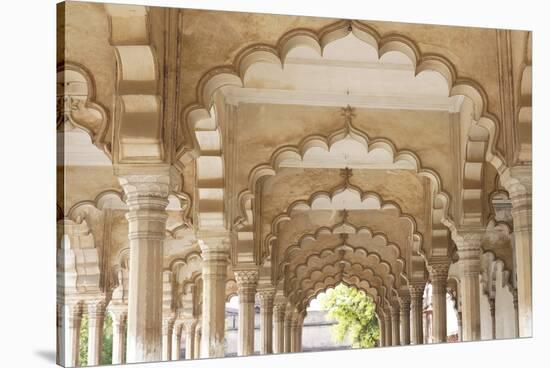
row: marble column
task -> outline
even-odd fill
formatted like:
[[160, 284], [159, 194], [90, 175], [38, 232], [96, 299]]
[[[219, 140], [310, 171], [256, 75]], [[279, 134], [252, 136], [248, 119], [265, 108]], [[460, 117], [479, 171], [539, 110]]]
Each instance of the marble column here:
[[512, 293], [513, 299], [514, 313], [515, 317], [514, 330], [514, 337], [519, 337], [519, 321], [518, 294], [517, 289], [513, 289]]
[[195, 349], [195, 332], [197, 324], [197, 319], [185, 319], [183, 324], [185, 331], [185, 360], [190, 360], [198, 357], [194, 356]]
[[181, 356], [181, 340], [182, 336], [183, 324], [181, 321], [177, 321], [174, 325], [174, 327], [172, 335], [172, 340], [171, 355], [170, 359], [173, 361], [177, 361], [180, 360]]
[[379, 346], [381, 347], [386, 346], [385, 331], [385, 325], [383, 315], [381, 313], [377, 315], [377, 317], [379, 324], [379, 332], [380, 330], [379, 339]]
[[162, 360], [167, 361], [171, 360], [172, 352], [172, 337], [174, 325], [174, 317], [168, 317], [163, 319], [162, 326]]
[[88, 366], [101, 365], [101, 355], [103, 339], [103, 329], [105, 313], [105, 303], [102, 299], [101, 301], [95, 301], [88, 303]]
[[388, 308], [384, 310], [384, 315], [385, 335], [385, 346], [392, 346], [392, 326], [391, 313], [389, 308]]
[[74, 303], [69, 303], [61, 307], [61, 322], [62, 326], [60, 339], [62, 352], [60, 353], [61, 365], [67, 367], [75, 367], [79, 365], [80, 337], [80, 333], [83, 308], [82, 303], [78, 302]]
[[202, 328], [203, 327], [197, 326], [195, 330], [194, 343], [193, 342], [194, 347], [193, 354], [193, 359], [198, 359], [202, 357], [201, 354], [202, 331]]
[[269, 289], [263, 289], [259, 291], [260, 311], [260, 334], [261, 338], [260, 351], [261, 354], [273, 354], [273, 312], [274, 306], [273, 306], [275, 291], [273, 288]]
[[392, 346], [396, 346], [400, 345], [400, 310], [399, 305], [397, 301], [396, 301], [394, 302], [393, 302], [390, 308], [391, 314], [392, 336]]
[[514, 236], [514, 247], [517, 281], [518, 298], [519, 334], [520, 337], [528, 337], [532, 336], [532, 175], [531, 166], [519, 166], [511, 169], [513, 179], [505, 185], [509, 193], [512, 204], [512, 208], [511, 212], [513, 220]]
[[129, 278], [128, 309], [127, 363], [159, 361], [161, 356], [162, 298], [163, 289], [162, 278], [163, 245], [166, 234], [166, 223], [170, 176], [167, 167], [146, 169], [140, 174], [122, 172], [129, 169], [118, 169], [119, 181], [126, 195], [126, 200], [129, 210], [126, 216], [129, 225], [129, 237], [130, 255]]
[[284, 346], [285, 336], [284, 332], [285, 330], [284, 326], [285, 318], [285, 311], [286, 303], [282, 302], [274, 304], [273, 315], [274, 326], [273, 333], [273, 353], [282, 353], [285, 351]]
[[432, 315], [433, 324], [432, 327], [433, 343], [442, 343], [447, 341], [447, 330], [446, 293], [449, 263], [444, 262], [440, 263], [436, 263], [430, 264], [430, 273], [432, 284], [432, 306], [433, 310]]
[[293, 315], [292, 308], [288, 306], [287, 307], [285, 312], [284, 329], [284, 352], [287, 353], [291, 352], [291, 331]]
[[479, 279], [480, 273], [480, 261], [482, 232], [460, 232], [460, 238], [456, 241], [459, 259], [460, 289], [462, 320], [462, 327], [463, 331], [462, 335], [463, 341], [473, 341], [480, 340], [481, 336], [480, 311], [480, 283]]
[[425, 287], [425, 283], [414, 283], [409, 286], [410, 295], [411, 299], [411, 343], [415, 345], [422, 344], [424, 343], [423, 325], [423, 298]]
[[[227, 278], [227, 271], [229, 250], [230, 246], [229, 239], [224, 237], [203, 237], [199, 243], [201, 248], [203, 261], [202, 271], [203, 281], [203, 305], [201, 334], [202, 334], [200, 347], [195, 346], [196, 349], [200, 349], [201, 357], [207, 358], [212, 357], [224, 357], [225, 309], [225, 285]], [[193, 357], [197, 358], [200, 356], [196, 355]]]
[[112, 344], [112, 364], [124, 364], [126, 360], [126, 352], [124, 348], [125, 338], [126, 340], [127, 318], [127, 306], [120, 306], [120, 308], [114, 308], [109, 305], [109, 310], [111, 314], [113, 323], [112, 326], [113, 333]]
[[302, 340], [303, 326], [305, 315], [301, 314], [298, 319], [297, 329], [296, 334], [296, 339], [297, 343], [296, 350], [298, 352], [302, 352]]
[[496, 322], [495, 299], [493, 298], [489, 298], [489, 304], [491, 319], [491, 333], [492, 339], [496, 339]]
[[410, 334], [411, 336], [410, 327], [411, 302], [409, 294], [400, 296], [400, 341], [401, 345], [410, 345]]
[[254, 355], [254, 339], [255, 299], [257, 285], [259, 275], [257, 270], [241, 270], [239, 271], [235, 271], [235, 278], [237, 283], [239, 300], [239, 316], [238, 339], [238, 355], [241, 356]]

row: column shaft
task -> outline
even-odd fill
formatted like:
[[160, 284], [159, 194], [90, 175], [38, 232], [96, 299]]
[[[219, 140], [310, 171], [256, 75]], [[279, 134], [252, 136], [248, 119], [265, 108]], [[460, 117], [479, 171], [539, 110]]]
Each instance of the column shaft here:
[[105, 312], [105, 305], [103, 301], [98, 302], [94, 302], [88, 305], [88, 366], [99, 365], [101, 364], [101, 356], [103, 337], [103, 328]]
[[284, 352], [287, 353], [291, 352], [291, 334], [292, 318], [292, 314], [290, 311], [286, 311], [285, 315], [284, 326]]
[[162, 279], [163, 245], [165, 239], [167, 214], [166, 209], [170, 178], [168, 169], [164, 168], [153, 172], [148, 172], [141, 175], [127, 175], [119, 176], [119, 180], [125, 192], [129, 209], [126, 217], [128, 221], [130, 254], [128, 308], [127, 363], [158, 361], [161, 359], [162, 295], [163, 288]]
[[194, 343], [193, 359], [197, 359], [201, 358], [201, 350], [202, 332], [200, 327], [195, 330]]
[[462, 323], [463, 331], [462, 335], [463, 341], [473, 341], [480, 340], [481, 336], [480, 311], [480, 283], [479, 279], [480, 271], [480, 253], [481, 233], [477, 232], [461, 234], [462, 238], [457, 244], [459, 259], [460, 284], [461, 298]]
[[254, 355], [254, 333], [255, 307], [254, 309], [256, 289], [258, 280], [258, 270], [244, 270], [242, 271], [235, 271], [235, 275], [238, 287], [239, 303], [238, 354], [240, 356]]
[[260, 308], [260, 334], [261, 338], [260, 351], [261, 354], [272, 354], [273, 350], [273, 308], [274, 295], [275, 293], [274, 289], [264, 289], [259, 292]]
[[432, 314], [433, 322], [432, 331], [434, 343], [442, 343], [447, 341], [447, 331], [446, 292], [449, 263], [438, 263], [430, 265], [431, 269], [430, 271], [432, 280], [432, 304], [433, 310]]
[[386, 309], [384, 313], [385, 336], [385, 346], [392, 346], [392, 326], [391, 313], [389, 309]]
[[125, 362], [126, 352], [124, 348], [124, 344], [126, 337], [126, 333], [127, 311], [120, 311], [118, 312], [111, 312], [113, 322], [112, 355], [112, 364], [124, 364]]
[[396, 346], [400, 345], [400, 309], [396, 302], [396, 305], [392, 305], [391, 310], [391, 314], [392, 334], [392, 346]]
[[[227, 273], [229, 242], [224, 238], [211, 238], [206, 240], [201, 245], [203, 260], [203, 304], [201, 336], [201, 346], [194, 346], [201, 351], [201, 357], [224, 357], [225, 309], [225, 285], [227, 278]], [[197, 358], [200, 356], [196, 355], [193, 357]]]
[[174, 318], [167, 318], [163, 320], [162, 331], [162, 360], [167, 361], [171, 360], [172, 352], [172, 337], [174, 325]]
[[410, 345], [410, 313], [411, 309], [410, 308], [411, 304], [408, 296], [401, 299], [400, 308], [400, 328], [401, 326], [400, 335], [400, 341], [401, 345]]
[[180, 360], [181, 356], [181, 341], [183, 326], [181, 322], [180, 322], [176, 324], [175, 323], [172, 338], [171, 360], [175, 361]]
[[282, 303], [278, 303], [280, 304], [275, 305], [273, 315], [274, 320], [273, 343], [274, 341], [273, 348], [273, 353], [282, 353], [285, 351], [284, 344], [285, 339], [285, 335], [284, 331], [285, 331], [284, 325], [285, 317], [285, 305]]
[[518, 294], [517, 289], [514, 289], [512, 293], [513, 295], [513, 301], [514, 309], [515, 321], [514, 337], [519, 337], [519, 317], [518, 298]]
[[195, 332], [197, 323], [196, 320], [185, 321], [184, 328], [185, 326], [185, 359], [188, 360], [196, 358], [194, 355], [195, 336]]
[[381, 347], [386, 346], [385, 331], [385, 324], [382, 315], [376, 315], [378, 316], [379, 328], [380, 333], [379, 336], [379, 346]]
[[422, 284], [414, 284], [409, 287], [411, 298], [411, 343], [415, 345], [422, 344], [424, 343], [423, 326], [423, 299], [425, 284], [421, 283]]
[[62, 342], [62, 353], [60, 354], [62, 361], [62, 366], [71, 367], [75, 367], [79, 365], [80, 338], [80, 334], [82, 314], [82, 305], [79, 303], [62, 306], [62, 314], [61, 318], [62, 328], [62, 334], [61, 338]]

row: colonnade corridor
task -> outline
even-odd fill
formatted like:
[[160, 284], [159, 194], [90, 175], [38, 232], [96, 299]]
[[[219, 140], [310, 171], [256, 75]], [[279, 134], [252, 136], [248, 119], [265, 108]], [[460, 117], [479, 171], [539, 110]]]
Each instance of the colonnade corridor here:
[[[531, 32], [382, 22], [67, 1], [57, 6], [63, 20], [64, 52], [58, 54], [57, 87], [58, 185], [57, 212], [57, 361], [65, 367], [289, 353], [366, 347], [377, 348], [532, 336], [532, 283]], [[360, 312], [365, 325], [351, 325], [346, 315]]]

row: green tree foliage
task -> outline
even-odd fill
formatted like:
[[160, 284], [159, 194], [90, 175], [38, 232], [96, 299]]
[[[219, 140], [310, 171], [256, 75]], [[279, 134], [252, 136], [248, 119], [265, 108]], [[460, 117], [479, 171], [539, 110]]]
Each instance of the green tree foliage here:
[[333, 326], [333, 338], [338, 342], [343, 342], [347, 334], [349, 334], [353, 347], [360, 348], [366, 348], [375, 346], [379, 338], [380, 331], [377, 318], [375, 314], [375, 306], [371, 298], [363, 292], [351, 287], [341, 284], [320, 297], [320, 304], [322, 309], [328, 312], [328, 316], [334, 318], [338, 321], [337, 325]]
[[[110, 313], [106, 313], [104, 321], [103, 332], [103, 340], [100, 364], [104, 365], [111, 364], [112, 360], [112, 339], [113, 335], [112, 326], [112, 319]], [[79, 364], [81, 366], [88, 366], [88, 318], [87, 314], [83, 314], [81, 322], [80, 337]]]

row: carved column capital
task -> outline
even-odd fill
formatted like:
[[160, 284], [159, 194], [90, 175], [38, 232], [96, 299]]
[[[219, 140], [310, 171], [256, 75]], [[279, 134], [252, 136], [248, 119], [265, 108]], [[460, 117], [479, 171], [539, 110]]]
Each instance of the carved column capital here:
[[409, 289], [411, 300], [414, 301], [419, 299], [422, 300], [424, 293], [426, 283], [412, 283], [409, 285]]
[[106, 309], [106, 303], [104, 299], [101, 299], [97, 300], [91, 300], [87, 302], [87, 310], [90, 321], [92, 319], [104, 318], [105, 313]]
[[274, 303], [275, 289], [273, 288], [263, 288], [259, 290], [258, 291], [258, 296], [261, 310], [272, 311], [273, 311], [274, 306], [273, 301]]
[[248, 303], [253, 303], [255, 299], [256, 287], [258, 282], [259, 276], [258, 270], [240, 270], [234, 272], [238, 288], [238, 292], [239, 296], [241, 302]]
[[176, 319], [172, 316], [168, 317], [164, 317], [162, 321], [162, 333], [163, 335], [167, 335], [172, 333], [174, 326], [175, 320]]

